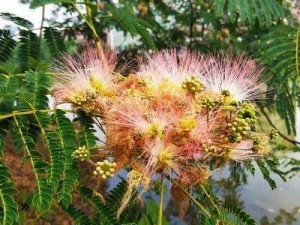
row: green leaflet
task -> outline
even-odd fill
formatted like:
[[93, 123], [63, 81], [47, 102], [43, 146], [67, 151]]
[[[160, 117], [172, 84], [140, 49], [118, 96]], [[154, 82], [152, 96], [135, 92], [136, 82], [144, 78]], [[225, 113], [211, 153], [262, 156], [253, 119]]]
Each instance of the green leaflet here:
[[32, 138], [28, 135], [26, 131], [26, 127], [21, 123], [22, 121], [19, 122], [19, 118], [14, 117], [15, 126], [13, 130], [13, 135], [14, 143], [17, 148], [24, 149], [29, 158], [31, 163], [33, 167], [33, 172], [35, 176], [36, 182], [36, 191], [32, 200], [32, 205], [39, 211], [45, 209], [49, 209], [52, 201], [52, 189], [48, 184], [45, 178], [46, 172], [46, 168], [48, 167], [48, 163], [43, 159], [40, 153], [34, 151], [35, 144]]
[[51, 124], [52, 126], [51, 121], [47, 114], [38, 112], [36, 112], [35, 117], [38, 123], [44, 137], [44, 142], [45, 144], [48, 148], [50, 155], [50, 160], [51, 162], [47, 169], [47, 181], [53, 190], [57, 189], [60, 180], [61, 180], [65, 170], [65, 154], [64, 150], [60, 141], [61, 140], [59, 135], [55, 128], [55, 130], [50, 130], [49, 127]]
[[46, 75], [45, 71], [33, 72], [34, 71], [29, 71], [25, 73], [24, 81], [27, 82], [20, 89], [19, 99], [20, 99], [18, 103], [18, 109], [26, 110], [41, 109], [47, 109], [49, 108], [48, 103], [48, 99], [47, 95], [49, 92], [48, 88], [50, 87], [50, 80], [48, 76]]
[[12, 55], [14, 48], [15, 50], [16, 42], [12, 37], [10, 33], [10, 31], [6, 30], [0, 30], [0, 62], [4, 62], [8, 60]]
[[102, 202], [101, 201], [98, 196], [94, 195], [93, 190], [90, 189], [84, 186], [80, 186], [78, 189], [78, 190], [83, 198], [94, 206], [97, 210], [97, 212], [94, 220], [96, 224], [107, 225], [111, 225], [118, 224], [118, 220], [115, 217], [115, 211], [114, 211], [108, 206]]
[[[127, 190], [128, 184], [126, 180], [122, 180], [114, 189], [110, 191], [110, 192], [106, 198], [106, 204], [115, 212], [117, 212], [120, 206], [120, 204]], [[124, 211], [121, 213], [120, 217], [120, 221], [122, 221], [122, 223], [129, 223], [137, 220], [139, 216], [139, 207], [137, 203], [137, 199], [138, 193], [136, 190], [132, 193], [132, 196], [130, 202], [126, 207]]]
[[37, 64], [39, 60], [39, 43], [37, 35], [31, 31], [23, 30], [21, 30], [19, 34], [20, 38], [19, 42], [20, 42], [19, 52], [18, 57], [21, 70], [24, 71], [35, 67]]
[[249, 22], [247, 23], [254, 26], [256, 19], [261, 27], [269, 27], [275, 22], [279, 19], [284, 17], [284, 11], [282, 6], [275, 0], [214, 0], [215, 6], [215, 13], [218, 17], [222, 17], [227, 14], [231, 23], [235, 23], [239, 17], [241, 23]]
[[261, 171], [265, 180], [268, 182], [272, 190], [276, 188], [277, 188], [276, 182], [270, 177], [270, 172], [267, 167], [265, 162], [262, 160], [256, 160], [257, 164]]
[[47, 42], [51, 55], [52, 56], [58, 56], [62, 53], [66, 51], [64, 43], [64, 40], [60, 33], [57, 29], [50, 27], [45, 27], [44, 30], [44, 36]]
[[73, 219], [76, 224], [77, 225], [95, 225], [92, 222], [85, 213], [78, 209], [73, 205], [71, 204], [67, 206], [64, 206], [64, 205], [60, 203], [60, 207]]
[[33, 24], [29, 21], [23, 18], [17, 16], [11, 13], [0, 13], [0, 17], [1, 17], [6, 20], [10, 21], [16, 24], [17, 25], [21, 26], [28, 29], [32, 29], [33, 28]]
[[127, 5], [124, 6], [119, 8], [114, 6], [110, 4], [106, 4], [107, 9], [108, 9], [112, 16], [114, 21], [126, 32], [129, 32], [133, 37], [139, 34], [147, 46], [148, 47], [152, 49], [156, 48], [155, 42], [153, 40], [152, 36], [146, 28], [150, 29], [149, 27], [145, 26], [145, 24], [143, 20], [141, 20], [134, 16], [132, 16], [133, 12], [131, 7]]
[[297, 98], [298, 94], [297, 90], [300, 77], [300, 48], [299, 29], [285, 26], [278, 26], [261, 37], [255, 44], [258, 60], [262, 65], [266, 66], [266, 76], [271, 77], [268, 81], [268, 86], [276, 86], [276, 88], [273, 95], [269, 95], [271, 101], [273, 101], [279, 115], [285, 122], [286, 127], [289, 134], [295, 133], [295, 108], [294, 99]]
[[72, 0], [32, 0], [30, 6], [30, 8], [36, 8], [40, 6], [43, 6], [49, 4], [67, 3], [70, 3], [74, 1]]
[[16, 222], [18, 218], [18, 205], [15, 201], [11, 195], [11, 193], [15, 192], [16, 191], [12, 188], [14, 184], [11, 181], [11, 175], [7, 167], [1, 162], [0, 163], [0, 200], [2, 208], [0, 208], [0, 211], [2, 211], [2, 213], [0, 213], [0, 224], [7, 225], [11, 225], [15, 223], [13, 222]]
[[61, 187], [59, 193], [59, 200], [65, 207], [71, 202], [72, 198], [73, 184], [77, 183], [79, 174], [78, 173], [76, 164], [74, 160], [71, 155], [72, 155], [73, 151], [77, 149], [75, 142], [76, 138], [75, 128], [73, 124], [69, 119], [65, 117], [65, 113], [61, 110], [57, 110], [55, 114], [56, 125], [57, 127], [57, 132], [60, 138], [60, 142], [65, 154], [65, 169], [63, 173], [64, 180], [62, 180]]
[[217, 225], [221, 223], [222, 224], [235, 225], [256, 225], [256, 223], [254, 219], [248, 214], [240, 208], [225, 201], [224, 208], [220, 210], [220, 214], [217, 216], [212, 216], [211, 218], [205, 219], [205, 225]]
[[81, 126], [80, 130], [78, 134], [78, 138], [79, 146], [85, 146], [89, 149], [93, 147], [97, 144], [98, 139], [99, 138], [95, 135], [96, 131], [93, 126], [93, 120], [89, 117], [83, 112], [82, 111], [78, 111], [78, 116], [75, 121], [79, 121], [81, 125]]

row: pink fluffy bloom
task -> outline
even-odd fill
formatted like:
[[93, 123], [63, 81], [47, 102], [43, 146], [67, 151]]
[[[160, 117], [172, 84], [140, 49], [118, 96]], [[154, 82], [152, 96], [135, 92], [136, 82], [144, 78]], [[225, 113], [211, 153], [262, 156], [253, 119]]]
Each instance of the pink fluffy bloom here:
[[172, 172], [179, 174], [185, 172], [182, 164], [186, 159], [181, 148], [171, 143], [165, 142], [168, 140], [164, 140], [157, 138], [154, 140], [148, 141], [145, 145], [144, 153], [147, 157], [146, 167], [144, 172], [146, 176], [151, 176], [155, 173], [160, 169], [165, 170], [163, 171], [171, 176]]
[[56, 83], [54, 87], [54, 96], [57, 102], [73, 102], [87, 101], [97, 95], [110, 96], [114, 91], [115, 86], [113, 81], [114, 77], [113, 73], [116, 63], [116, 55], [112, 53], [106, 53], [105, 57], [107, 61], [103, 63], [99, 51], [96, 49], [87, 48], [82, 54], [78, 52], [74, 55], [64, 55], [62, 61], [56, 61], [56, 68], [54, 71], [56, 75]]
[[[172, 127], [173, 121], [176, 117], [175, 112], [165, 108], [159, 106], [155, 108], [149, 104], [148, 100], [144, 99], [144, 100], [132, 97], [128, 97], [112, 104], [110, 110], [105, 114], [105, 118], [104, 120], [107, 126], [108, 132], [112, 134], [117, 134], [121, 136], [127, 136], [124, 134], [129, 134], [137, 139], [151, 139], [156, 137], [161, 138], [165, 136], [166, 132], [171, 125]], [[121, 140], [116, 139], [115, 135], [109, 139], [112, 146], [118, 144]]]
[[234, 100], [239, 101], [249, 101], [261, 98], [261, 89], [264, 83], [261, 78], [263, 68], [257, 65], [254, 60], [241, 56], [234, 57], [230, 54], [221, 54], [217, 57], [209, 56], [205, 57], [204, 63], [202, 64], [203, 72], [200, 77], [201, 81], [203, 82], [206, 89], [211, 91], [220, 92], [223, 90], [228, 90], [232, 96]]
[[162, 84], [166, 89], [166, 83], [172, 85], [174, 89], [181, 87], [183, 81], [188, 77], [195, 75], [200, 75], [201, 71], [201, 63], [202, 57], [195, 53], [190, 51], [184, 50], [177, 51], [176, 49], [172, 49], [158, 52], [151, 55], [147, 55], [147, 59], [145, 64], [141, 65], [140, 69], [137, 74], [140, 78], [144, 80], [147, 85], [151, 88], [158, 89]]

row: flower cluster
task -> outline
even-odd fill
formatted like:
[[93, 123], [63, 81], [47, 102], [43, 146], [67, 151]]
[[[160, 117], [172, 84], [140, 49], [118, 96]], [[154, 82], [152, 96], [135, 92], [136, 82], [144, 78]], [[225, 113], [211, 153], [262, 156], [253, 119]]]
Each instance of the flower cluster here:
[[[256, 65], [254, 61], [243, 56], [234, 57], [230, 54], [222, 54], [216, 57], [210, 56], [204, 56], [188, 51], [180, 51], [172, 50], [159, 52], [152, 55], [148, 55], [135, 74], [123, 78], [114, 71], [116, 63], [115, 55], [108, 55], [105, 64], [101, 59], [98, 53], [93, 50], [88, 50], [81, 58], [66, 56], [64, 66], [59, 68], [54, 94], [58, 102], [64, 102], [71, 103], [74, 108], [82, 110], [92, 116], [101, 119], [101, 130], [105, 130], [106, 139], [104, 147], [108, 153], [105, 158], [112, 157], [117, 164], [111, 163], [106, 160], [96, 163], [94, 174], [99, 175], [104, 179], [112, 177], [114, 172], [126, 166], [131, 169], [129, 180], [130, 190], [142, 184], [145, 190], [158, 172], [184, 185], [192, 185], [204, 182], [211, 173], [208, 166], [217, 158], [223, 160], [241, 160], [264, 156], [269, 150], [267, 136], [256, 133], [256, 124], [257, 120], [255, 106], [250, 102], [261, 97], [261, 89], [263, 85], [261, 78], [262, 68]], [[75, 152], [74, 157], [78, 155], [82, 158], [79, 152]]]

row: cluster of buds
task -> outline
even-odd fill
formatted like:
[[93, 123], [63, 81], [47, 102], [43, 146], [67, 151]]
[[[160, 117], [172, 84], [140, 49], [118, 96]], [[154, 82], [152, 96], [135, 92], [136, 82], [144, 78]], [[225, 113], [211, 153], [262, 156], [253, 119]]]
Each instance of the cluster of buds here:
[[265, 138], [264, 137], [260, 137], [256, 136], [254, 137], [252, 137], [252, 141], [253, 145], [252, 150], [255, 152], [261, 152], [261, 153], [265, 152], [269, 152], [269, 146], [268, 146]]
[[199, 93], [199, 92], [203, 91], [204, 87], [203, 83], [200, 80], [200, 79], [194, 76], [190, 76], [192, 77], [188, 77], [183, 81], [182, 88], [187, 92], [193, 94]]
[[211, 152], [209, 153], [217, 154], [219, 149], [220, 148], [218, 148], [215, 146], [214, 145], [203, 142], [202, 141], [201, 145], [205, 153], [206, 152]]
[[231, 96], [231, 95], [230, 91], [225, 89], [226, 90], [222, 90], [221, 92], [223, 96], [224, 95], [226, 97]]
[[272, 128], [270, 134], [270, 140], [275, 140], [278, 136], [279, 135], [277, 130], [274, 128]]
[[93, 105], [83, 105], [85, 106], [81, 106], [83, 107], [81, 108], [84, 112], [89, 113], [93, 112], [95, 108], [95, 106]]
[[205, 108], [209, 110], [216, 106], [218, 103], [219, 102], [215, 99], [209, 97], [205, 97], [205, 98], [201, 100], [201, 105], [205, 107]]
[[253, 137], [252, 140], [254, 146], [256, 146], [262, 143], [262, 139], [259, 137]]
[[95, 99], [97, 95], [96, 96], [96, 91], [92, 90], [86, 90], [85, 94], [80, 95], [80, 94], [75, 96], [73, 102], [75, 105], [80, 106], [84, 105], [86, 103], [91, 101]]
[[256, 121], [257, 117], [256, 119], [256, 111], [254, 105], [247, 103], [246, 104], [245, 102], [241, 104], [241, 107], [238, 112], [238, 117], [246, 119], [247, 118], [252, 120], [248, 122], [254, 121], [252, 122]]
[[108, 160], [104, 160], [104, 161], [96, 163], [96, 168], [93, 172], [94, 175], [101, 175], [102, 179], [105, 179], [110, 178], [114, 176], [115, 166], [116, 168], [116, 163], [114, 162], [109, 162]]
[[72, 157], [75, 159], [79, 159], [77, 160], [83, 161], [89, 159], [89, 153], [88, 149], [84, 146], [80, 147], [72, 153]]
[[228, 127], [231, 133], [232, 133], [229, 139], [230, 139], [231, 142], [239, 142], [241, 141], [243, 137], [247, 137], [248, 136], [250, 131], [251, 131], [251, 128], [248, 122], [249, 118], [245, 119], [239, 118], [235, 118], [235, 119], [232, 123], [228, 123], [227, 127]]

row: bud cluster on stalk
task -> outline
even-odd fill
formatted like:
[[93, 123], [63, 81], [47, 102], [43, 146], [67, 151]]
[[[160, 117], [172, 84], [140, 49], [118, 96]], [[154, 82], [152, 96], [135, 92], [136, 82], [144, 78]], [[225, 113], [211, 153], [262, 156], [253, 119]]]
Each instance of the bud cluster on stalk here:
[[114, 176], [115, 168], [117, 164], [114, 162], [110, 162], [107, 160], [103, 160], [105, 161], [97, 162], [96, 164], [96, 168], [93, 172], [94, 175], [100, 175], [102, 179], [105, 179], [110, 178]]
[[231, 132], [230, 138], [229, 136], [230, 141], [235, 142], [239, 142], [241, 141], [243, 137], [247, 137], [249, 134], [251, 130], [251, 128], [248, 122], [247, 123], [247, 119], [235, 118], [233, 122], [232, 123], [228, 123], [227, 127]]
[[219, 102], [215, 99], [208, 97], [206, 97], [201, 100], [201, 105], [205, 107], [205, 108], [209, 110], [216, 106], [218, 103]]
[[270, 134], [270, 140], [275, 140], [278, 136], [279, 135], [278, 131], [274, 128], [272, 128]]
[[78, 106], [81, 106], [93, 100], [97, 97], [97, 94], [95, 90], [86, 90], [84, 94], [79, 94], [74, 97], [73, 103]]
[[90, 159], [89, 158], [89, 150], [85, 147], [87, 146], [83, 146], [81, 147], [80, 147], [72, 153], [72, 157], [75, 159], [82, 161]]
[[183, 89], [186, 90], [187, 93], [195, 94], [200, 92], [203, 91], [204, 87], [204, 86], [200, 79], [194, 76], [189, 76], [191, 77], [188, 77], [183, 81], [182, 86]]

